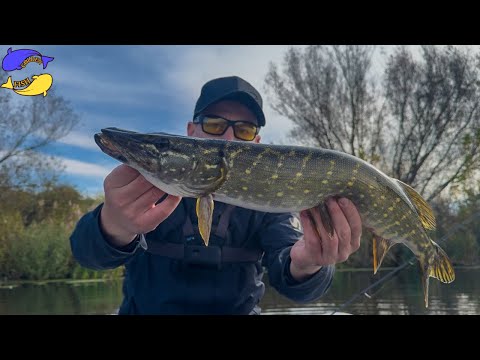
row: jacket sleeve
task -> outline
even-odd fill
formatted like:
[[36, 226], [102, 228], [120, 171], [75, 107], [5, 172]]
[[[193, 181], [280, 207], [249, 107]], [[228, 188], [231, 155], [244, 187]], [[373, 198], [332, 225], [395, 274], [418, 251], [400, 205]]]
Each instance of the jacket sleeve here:
[[100, 213], [103, 203], [96, 208], [83, 216], [78, 222], [73, 232], [70, 237], [71, 250], [74, 257], [82, 266], [96, 270], [112, 269], [120, 266], [124, 264], [133, 256], [140, 246], [140, 242], [138, 238], [125, 247], [119, 248], [112, 246], [106, 239], [101, 231], [99, 223]]
[[297, 282], [291, 275], [289, 270], [290, 266], [290, 250], [295, 243], [303, 237], [303, 232], [301, 228], [300, 221], [296, 214], [282, 213], [284, 214], [266, 214], [264, 221], [264, 225], [259, 235], [262, 246], [265, 252], [264, 259], [264, 264], [267, 268], [270, 284], [281, 294], [294, 301], [301, 303], [313, 302], [323, 296], [330, 287], [332, 282], [335, 269], [335, 265], [324, 266], [316, 273], [303, 282]]

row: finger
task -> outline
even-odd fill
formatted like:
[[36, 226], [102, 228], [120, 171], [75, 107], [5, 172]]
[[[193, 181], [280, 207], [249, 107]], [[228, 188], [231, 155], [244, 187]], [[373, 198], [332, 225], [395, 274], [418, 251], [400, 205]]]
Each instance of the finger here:
[[121, 191], [121, 195], [125, 199], [127, 203], [134, 202], [141, 197], [141, 196], [154, 187], [154, 185], [149, 182], [144, 176], [139, 174], [135, 179], [125, 186], [120, 189]]
[[351, 234], [350, 225], [347, 220], [344, 213], [335, 199], [332, 198], [327, 201], [327, 205], [332, 221], [338, 241], [338, 259], [342, 261], [346, 260], [351, 251]]
[[130, 207], [128, 209], [136, 214], [140, 215], [154, 207], [156, 203], [161, 197], [165, 195], [165, 192], [153, 186], [132, 202]]
[[162, 203], [153, 207], [142, 215], [142, 222], [145, 228], [151, 229], [150, 231], [154, 229], [169, 216], [176, 208], [181, 201], [182, 197], [171, 195], [169, 195]]
[[114, 169], [105, 179], [104, 183], [104, 187], [109, 189], [120, 188], [128, 184], [132, 181], [139, 176], [139, 172], [127, 165], [121, 164]]
[[360, 214], [355, 206], [350, 200], [345, 198], [341, 198], [338, 202], [350, 226], [351, 236], [351, 245], [352, 249], [356, 251], [360, 246], [360, 242], [362, 231], [362, 222]]

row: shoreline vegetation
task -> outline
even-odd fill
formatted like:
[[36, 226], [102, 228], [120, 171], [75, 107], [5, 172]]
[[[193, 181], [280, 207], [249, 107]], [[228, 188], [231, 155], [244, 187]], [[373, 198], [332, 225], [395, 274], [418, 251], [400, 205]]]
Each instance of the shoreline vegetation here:
[[12, 281], [71, 279], [80, 280], [103, 279], [115, 278], [123, 275], [123, 267], [115, 269], [102, 271], [92, 270], [80, 266], [73, 257], [71, 250], [69, 238], [80, 218], [87, 212], [92, 210], [104, 200], [101, 196], [93, 197], [84, 197], [73, 187], [66, 185], [55, 185], [38, 192], [24, 190], [0, 189], [0, 214], [0, 283]]
[[[99, 283], [99, 282], [104, 283], [123, 280], [125, 276], [121, 275], [104, 278], [78, 279], [65, 278], [61, 279], [37, 280], [12, 280], [0, 281], [0, 289], [12, 289], [19, 286], [28, 285], [35, 285], [39, 286], [56, 283], [67, 284], [76, 284]], [[344, 268], [340, 268], [335, 271], [339, 272], [373, 272], [372, 268], [356, 268], [346, 267]], [[473, 265], [469, 266], [454, 266], [455, 270], [476, 270], [480, 269], [480, 265]], [[377, 274], [386, 273], [395, 270], [395, 267], [386, 267], [378, 270]]]
[[[79, 219], [87, 212], [92, 210], [104, 201], [102, 196], [84, 197], [74, 188], [68, 185], [56, 185], [39, 192], [22, 190], [4, 189], [0, 193], [0, 286], [14, 282], [79, 280], [88, 281], [106, 281], [123, 277], [124, 267], [100, 271], [88, 269], [79, 265], [72, 256], [69, 238]], [[478, 196], [471, 196], [461, 203], [456, 203], [454, 207], [445, 205], [442, 201], [435, 203], [438, 229], [430, 236], [444, 248], [456, 268], [467, 267], [480, 267], [480, 218], [467, 221], [476, 213]], [[360, 249], [344, 263], [337, 265], [337, 271], [372, 271], [372, 242], [368, 233], [364, 232]], [[393, 247], [387, 255], [380, 271], [391, 270], [414, 257], [412, 252], [403, 245]], [[458, 230], [452, 231], [456, 226]]]

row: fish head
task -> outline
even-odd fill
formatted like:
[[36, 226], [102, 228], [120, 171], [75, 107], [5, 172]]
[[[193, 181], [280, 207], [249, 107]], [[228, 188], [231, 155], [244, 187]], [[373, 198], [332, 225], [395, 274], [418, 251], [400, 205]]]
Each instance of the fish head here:
[[157, 187], [172, 194], [176, 194], [184, 196], [199, 196], [212, 191], [225, 176], [225, 168], [221, 148], [206, 139], [201, 139], [164, 133], [141, 133], [115, 128], [107, 128], [94, 135], [95, 141], [102, 151], [113, 158], [136, 169]]

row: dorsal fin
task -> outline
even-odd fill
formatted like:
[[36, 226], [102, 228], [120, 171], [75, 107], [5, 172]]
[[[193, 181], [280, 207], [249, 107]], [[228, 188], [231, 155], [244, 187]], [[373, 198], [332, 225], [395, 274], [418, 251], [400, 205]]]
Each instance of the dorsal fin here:
[[419, 215], [421, 221], [424, 228], [428, 230], [434, 230], [436, 227], [436, 223], [435, 216], [431, 207], [423, 198], [417, 191], [410, 186], [397, 179], [396, 180], [403, 189], [404, 189], [411, 200], [417, 211]]

